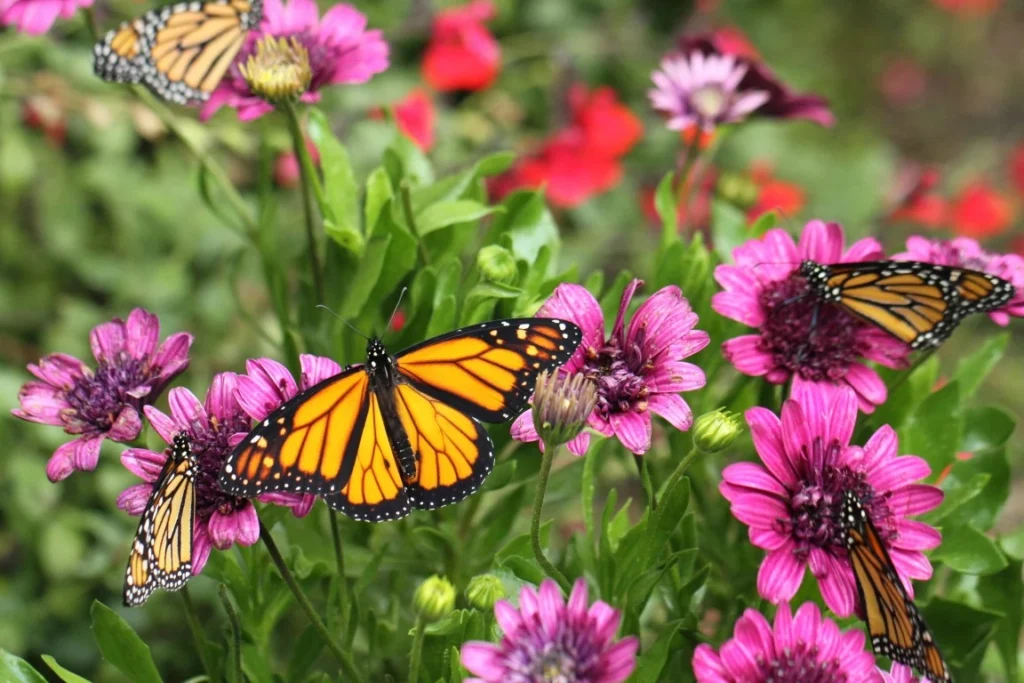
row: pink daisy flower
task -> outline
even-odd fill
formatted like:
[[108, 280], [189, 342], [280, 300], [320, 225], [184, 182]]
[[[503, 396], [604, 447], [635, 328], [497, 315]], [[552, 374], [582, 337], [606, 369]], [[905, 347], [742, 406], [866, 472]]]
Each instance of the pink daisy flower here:
[[722, 345], [723, 354], [742, 373], [753, 376], [764, 376], [767, 381], [780, 384], [792, 378], [793, 389], [808, 383], [848, 385], [856, 391], [861, 411], [870, 412], [887, 399], [887, 388], [877, 372], [861, 361], [865, 359], [893, 368], [906, 368], [909, 347], [875, 326], [860, 320], [836, 306], [824, 305], [809, 292], [806, 280], [799, 272], [800, 263], [807, 259], [824, 264], [877, 260], [884, 257], [881, 245], [873, 237], [860, 240], [844, 251], [844, 235], [840, 225], [816, 220], [807, 223], [798, 244], [782, 229], [769, 230], [761, 239], [751, 240], [733, 251], [734, 265], [720, 265], [715, 270], [714, 277], [725, 291], [714, 294], [711, 307], [721, 315], [759, 329], [758, 333], [732, 338]]
[[912, 260], [948, 266], [961, 267], [988, 273], [1004, 279], [1013, 284], [1017, 290], [1015, 295], [1004, 305], [988, 314], [991, 320], [1002, 327], [1008, 325], [1011, 317], [1024, 317], [1024, 258], [1014, 253], [1002, 254], [986, 252], [975, 239], [961, 236], [951, 240], [933, 240], [918, 236], [910, 236], [906, 241], [907, 250], [893, 257], [898, 260]]
[[822, 617], [818, 607], [813, 603], [804, 603], [793, 616], [789, 603], [784, 603], [778, 606], [773, 626], [760, 612], [748, 608], [736, 622], [733, 638], [723, 643], [718, 652], [706, 644], [699, 644], [695, 650], [692, 664], [697, 683], [771, 683], [777, 681], [828, 683], [883, 683], [882, 675], [876, 667], [873, 655], [864, 649], [865, 637], [862, 631], [853, 629], [844, 633], [833, 620]]
[[[576, 323], [583, 332], [583, 339], [573, 357], [559, 369], [562, 374], [583, 373], [598, 385], [598, 400], [587, 425], [606, 437], [616, 436], [632, 453], [643, 454], [650, 448], [652, 433], [651, 413], [661, 416], [680, 431], [689, 429], [693, 421], [692, 410], [678, 393], [702, 388], [707, 380], [701, 368], [682, 360], [704, 349], [709, 342], [708, 333], [695, 329], [698, 319], [678, 287], [670, 286], [657, 291], [639, 307], [627, 327], [625, 316], [634, 293], [643, 281], [634, 279], [624, 290], [618, 314], [611, 335], [606, 338], [604, 317], [598, 301], [583, 287], [575, 284], [561, 284], [538, 312], [537, 316], [564, 319]], [[526, 442], [539, 441], [531, 410], [518, 417], [511, 427], [512, 438]], [[589, 446], [590, 434], [583, 432], [566, 445], [575, 455], [583, 455]]]
[[904, 665], [894, 662], [890, 672], [880, 671], [881, 681], [884, 683], [929, 683], [925, 677], [919, 677], [915, 676], [912, 669]]
[[808, 567], [817, 580], [826, 605], [842, 618], [853, 614], [857, 598], [854, 575], [845, 549], [838, 520], [845, 491], [853, 491], [863, 502], [911, 598], [914, 594], [910, 578], [925, 580], [933, 574], [930, 562], [920, 551], [937, 547], [942, 535], [929, 525], [906, 518], [937, 508], [944, 496], [935, 486], [913, 483], [930, 475], [931, 467], [918, 456], [899, 456], [896, 432], [887, 424], [874, 433], [863, 447], [850, 444], [858, 411], [855, 394], [850, 388], [808, 384], [795, 388], [793, 397], [784, 403], [780, 418], [766, 408], [754, 407], [745, 413], [755, 447], [763, 464], [744, 462], [726, 466], [720, 488], [735, 517], [749, 527], [750, 542], [768, 552], [760, 568], [757, 581], [759, 593], [774, 604], [790, 600], [798, 590]]
[[98, 365], [95, 371], [74, 357], [61, 353], [47, 355], [36, 364], [30, 364], [27, 369], [39, 380], [26, 383], [19, 392], [20, 408], [12, 410], [12, 415], [28, 421], [63, 427], [65, 433], [79, 437], [57, 448], [47, 464], [47, 476], [54, 482], [66, 479], [74, 470], [95, 470], [103, 438], [125, 443], [135, 439], [143, 426], [139, 412], [144, 405], [154, 402], [167, 384], [187, 367], [192, 334], [176, 332], [159, 345], [159, 318], [138, 307], [132, 311], [126, 321], [117, 318], [94, 328], [90, 335], [90, 345]]
[[588, 592], [585, 580], [577, 580], [566, 605], [556, 582], [545, 578], [538, 591], [526, 585], [519, 594], [519, 610], [502, 599], [495, 604], [495, 617], [505, 636], [499, 644], [476, 641], [465, 642], [461, 650], [461, 664], [476, 677], [465, 680], [474, 683], [533, 683], [537, 681], [577, 681], [591, 683], [619, 683], [627, 679], [635, 667], [635, 657], [639, 642], [632, 636], [615, 641], [621, 614], [605, 602], [598, 601], [588, 607]]
[[292, 0], [286, 5], [280, 0], [265, 0], [263, 17], [259, 31], [252, 31], [228, 72], [200, 111], [200, 120], [207, 120], [224, 105], [236, 108], [240, 120], [247, 121], [259, 118], [273, 109], [272, 105], [251, 92], [239, 66], [245, 64], [256, 49], [256, 43], [267, 35], [277, 38], [295, 38], [308, 52], [312, 77], [308, 90], [300, 97], [303, 102], [317, 102], [321, 99], [320, 88], [335, 84], [355, 84], [367, 82], [376, 74], [385, 71], [389, 65], [389, 49], [379, 30], [366, 30], [367, 17], [348, 4], [333, 5], [320, 20], [316, 3], [312, 0]]
[[[220, 488], [218, 478], [225, 459], [250, 426], [250, 419], [236, 399], [238, 376], [229, 372], [215, 375], [203, 404], [188, 389], [177, 387], [168, 393], [171, 416], [166, 415], [153, 407], [147, 405], [144, 412], [157, 433], [169, 446], [178, 432], [185, 431], [192, 440], [192, 451], [197, 463], [196, 484], [196, 511], [193, 544], [192, 574], [199, 574], [207, 561], [212, 546], [224, 551], [236, 543], [248, 547], [259, 539], [259, 520], [253, 503], [248, 499], [229, 495]], [[124, 451], [121, 458], [125, 467], [145, 481], [122, 491], [117, 500], [118, 507], [132, 515], [140, 515], [144, 510], [156, 480], [166, 461], [167, 453], [131, 448]], [[309, 512], [312, 501], [303, 496], [278, 494], [264, 500], [290, 506], [297, 517]]]
[[47, 32], [59, 16], [65, 19], [71, 18], [79, 8], [92, 6], [94, 0], [0, 0], [0, 25], [12, 25], [19, 31], [32, 35], [40, 35]]

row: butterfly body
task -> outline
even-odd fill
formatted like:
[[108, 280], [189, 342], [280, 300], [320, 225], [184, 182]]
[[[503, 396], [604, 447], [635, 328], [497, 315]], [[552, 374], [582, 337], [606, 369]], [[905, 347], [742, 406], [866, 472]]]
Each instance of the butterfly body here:
[[322, 495], [328, 504], [357, 520], [377, 522], [406, 516], [413, 508], [431, 509], [458, 502], [478, 489], [494, 465], [494, 446], [482, 422], [504, 422], [524, 410], [538, 372], [556, 368], [571, 357], [583, 335], [578, 328], [570, 322], [538, 318], [495, 321], [461, 329], [416, 345], [392, 357], [378, 340], [368, 342], [366, 364], [352, 366], [304, 391], [272, 412], [239, 444], [226, 461], [220, 480], [222, 488], [236, 495], [250, 497], [272, 490]]
[[172, 591], [180, 589], [192, 575], [192, 554], [195, 511], [195, 489], [196, 465], [190, 437], [183, 431], [175, 435], [165, 464], [155, 483], [140, 520], [129, 556], [123, 595], [125, 606], [136, 606], [144, 603], [156, 588]]
[[953, 679], [945, 662], [923, 617], [904, 587], [886, 548], [862, 503], [853, 492], [847, 491], [842, 505], [839, 522], [854, 573], [864, 620], [867, 624], [873, 651], [894, 661], [919, 670], [933, 683], [951, 683]]
[[248, 31], [256, 27], [262, 19], [262, 0], [208, 0], [204, 2], [184, 2], [149, 11], [141, 17], [124, 23], [109, 32], [94, 46], [94, 71], [105, 80], [121, 83], [141, 83], [165, 100], [180, 104], [190, 104], [206, 101], [219, 83], [244, 44]]
[[798, 271], [806, 279], [810, 292], [822, 302], [838, 306], [855, 316], [872, 324], [915, 349], [936, 347], [946, 340], [965, 316], [995, 310], [1010, 300], [1016, 291], [1012, 283], [990, 274], [972, 270], [912, 261], [887, 261], [843, 263], [827, 265], [804, 260]]

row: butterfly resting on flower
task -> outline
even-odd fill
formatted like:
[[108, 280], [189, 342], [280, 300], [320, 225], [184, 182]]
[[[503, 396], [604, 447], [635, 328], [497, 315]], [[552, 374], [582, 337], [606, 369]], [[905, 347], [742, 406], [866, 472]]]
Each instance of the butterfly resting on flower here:
[[494, 321], [461, 329], [426, 341], [391, 356], [377, 338], [368, 342], [366, 364], [351, 366], [292, 398], [256, 426], [229, 455], [220, 477], [221, 487], [235, 495], [250, 497], [274, 490], [322, 495], [330, 506], [357, 520], [377, 522], [404, 517], [414, 508], [432, 509], [460, 501], [477, 490], [494, 466], [494, 447], [481, 422], [495, 423], [510, 420], [525, 408], [538, 373], [559, 367], [573, 355], [582, 338], [581, 330], [571, 322], [556, 319], [528, 318]]

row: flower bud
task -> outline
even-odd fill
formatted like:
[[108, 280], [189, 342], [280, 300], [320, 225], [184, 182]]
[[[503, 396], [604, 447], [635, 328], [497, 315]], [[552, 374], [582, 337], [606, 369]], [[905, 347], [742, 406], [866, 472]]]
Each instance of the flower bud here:
[[432, 623], [438, 621], [454, 609], [456, 594], [455, 588], [447, 579], [437, 575], [433, 575], [420, 584], [413, 597], [414, 610], [425, 623]]
[[472, 577], [466, 590], [466, 596], [469, 602], [473, 607], [485, 611], [492, 610], [496, 602], [506, 596], [504, 586], [500, 578], [491, 574], [485, 574]]
[[570, 375], [563, 375], [557, 372], [540, 372], [536, 381], [533, 405], [533, 414], [534, 426], [546, 447], [555, 447], [566, 443], [576, 437], [586, 425], [587, 421], [597, 402], [597, 385], [581, 373]]
[[308, 52], [295, 38], [286, 39], [267, 36], [257, 42], [255, 51], [239, 69], [252, 93], [271, 103], [296, 99], [308, 89], [312, 76]]
[[693, 437], [694, 445], [701, 451], [705, 453], [713, 453], [721, 451], [729, 447], [742, 431], [742, 423], [739, 415], [721, 408], [704, 414], [696, 419], [693, 426]]
[[747, 209], [753, 206], [757, 202], [760, 191], [754, 180], [748, 175], [732, 173], [722, 173], [719, 177], [716, 187], [716, 194], [721, 198], [743, 209]]
[[497, 245], [487, 245], [480, 250], [477, 257], [477, 267], [484, 281], [498, 284], [511, 285], [517, 280], [518, 272], [516, 260], [513, 254], [505, 248]]

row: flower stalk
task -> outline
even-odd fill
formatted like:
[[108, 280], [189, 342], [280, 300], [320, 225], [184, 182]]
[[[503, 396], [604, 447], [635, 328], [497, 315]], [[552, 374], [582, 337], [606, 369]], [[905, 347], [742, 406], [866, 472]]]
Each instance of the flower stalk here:
[[570, 591], [571, 585], [565, 576], [548, 560], [543, 551], [540, 540], [540, 528], [544, 499], [554, 456], [559, 447], [554, 445], [549, 445], [543, 452], [541, 466], [533, 508], [530, 531], [531, 545], [536, 559], [538, 563], [548, 576], [557, 581], [562, 590], [566, 592]]
[[211, 681], [217, 680], [205, 634], [186, 585], [181, 588], [180, 593], [185, 609], [186, 620], [197, 649], [198, 654], [204, 670]]
[[297, 110], [294, 104], [288, 100], [284, 100], [279, 104], [286, 114], [292, 139], [294, 152], [299, 161], [300, 181], [303, 205], [304, 220], [307, 236], [307, 253], [315, 291], [318, 301], [326, 301], [323, 281], [323, 277], [317, 252], [316, 230], [314, 224], [312, 184], [315, 171], [312, 160], [307, 149]]

